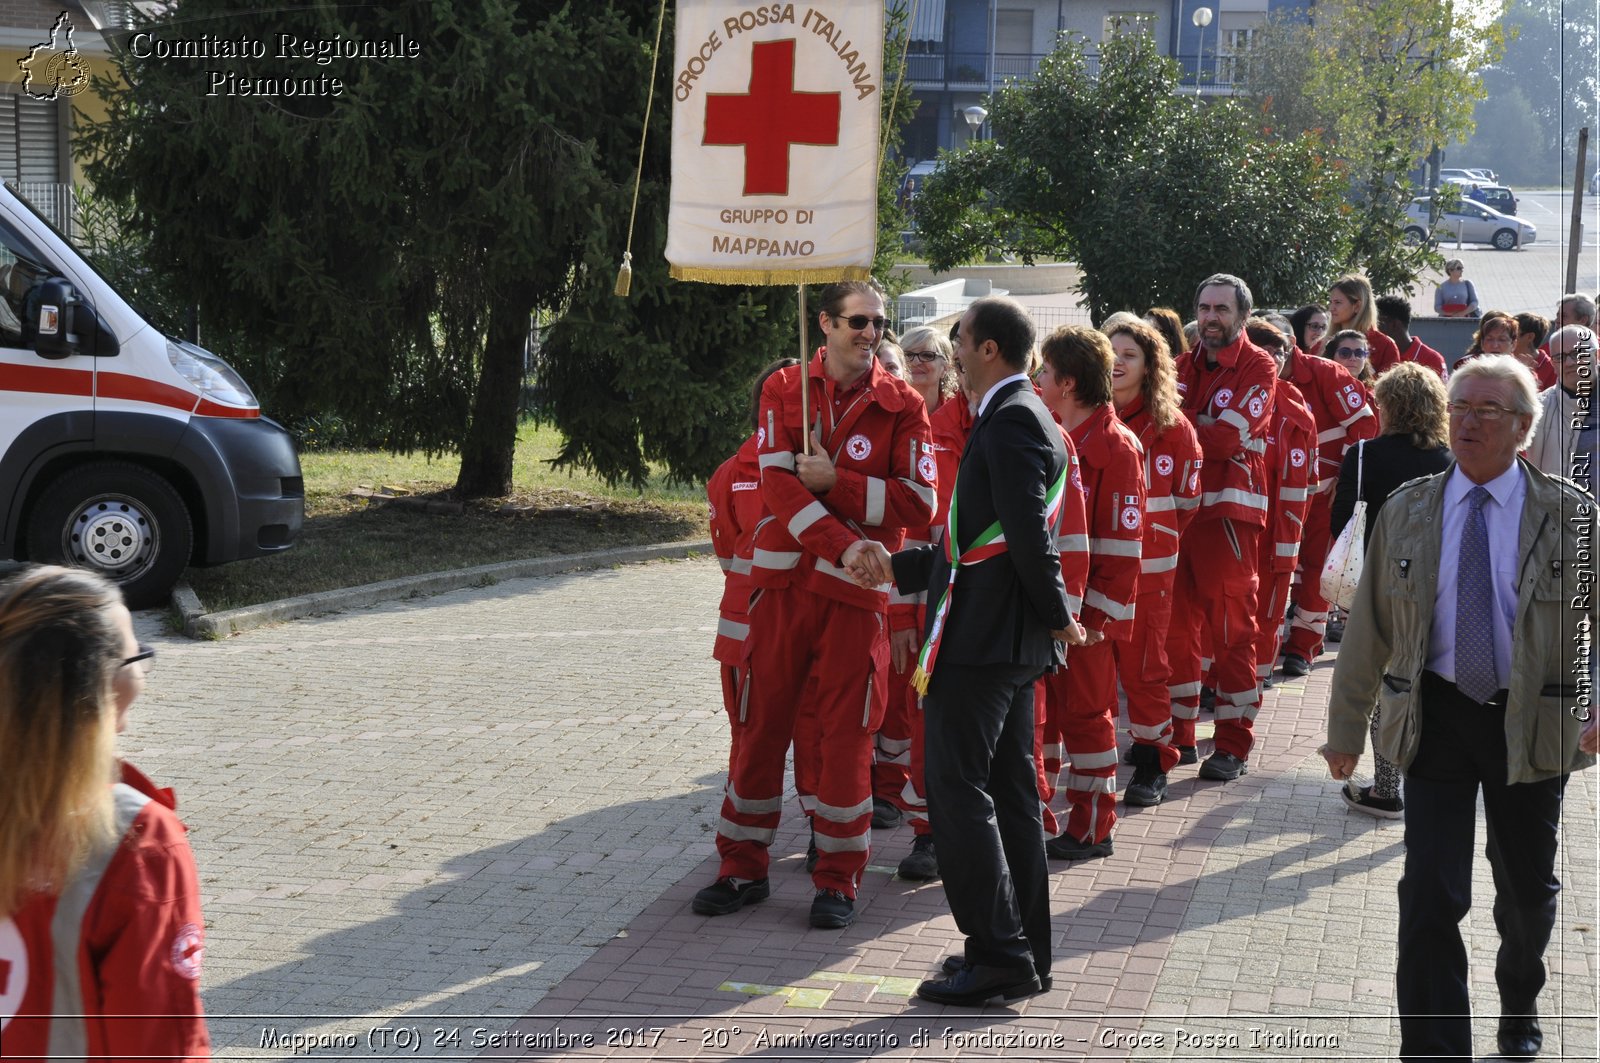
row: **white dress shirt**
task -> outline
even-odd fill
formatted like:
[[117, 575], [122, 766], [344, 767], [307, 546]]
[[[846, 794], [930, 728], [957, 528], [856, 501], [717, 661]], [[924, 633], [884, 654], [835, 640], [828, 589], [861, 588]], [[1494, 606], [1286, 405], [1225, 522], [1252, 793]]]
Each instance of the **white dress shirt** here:
[[1000, 388], [1015, 381], [1028, 382], [1031, 388], [1031, 380], [1025, 372], [1018, 372], [997, 382], [986, 391], [979, 404], [976, 414], [977, 418], [982, 416], [992, 395]]
[[[1483, 485], [1492, 497], [1483, 507], [1487, 530], [1494, 607], [1492, 632], [1497, 676], [1501, 689], [1506, 687], [1511, 676], [1512, 632], [1517, 603], [1520, 525], [1527, 487], [1521, 468], [1515, 461], [1505, 473]], [[1462, 534], [1471, 505], [1467, 495], [1476, 485], [1455, 465], [1444, 488], [1439, 572], [1425, 668], [1454, 683], [1455, 679], [1455, 640], [1459, 562]]]

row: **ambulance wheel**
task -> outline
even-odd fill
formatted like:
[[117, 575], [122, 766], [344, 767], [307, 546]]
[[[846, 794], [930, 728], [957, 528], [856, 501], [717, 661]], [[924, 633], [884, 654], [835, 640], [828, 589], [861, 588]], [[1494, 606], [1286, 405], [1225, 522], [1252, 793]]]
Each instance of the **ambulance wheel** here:
[[72, 468], [54, 481], [39, 499], [30, 518], [28, 536], [30, 560], [78, 566], [98, 573], [119, 584], [130, 609], [165, 605], [172, 586], [188, 564], [194, 539], [190, 517], [183, 499], [163, 477], [141, 466], [123, 462], [100, 462]]

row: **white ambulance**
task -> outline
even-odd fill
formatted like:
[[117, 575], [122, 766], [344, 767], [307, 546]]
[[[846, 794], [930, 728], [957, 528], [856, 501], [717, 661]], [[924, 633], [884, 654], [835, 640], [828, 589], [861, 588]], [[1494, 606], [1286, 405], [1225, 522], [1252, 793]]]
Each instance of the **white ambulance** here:
[[281, 426], [263, 416], [251, 390], [230, 366], [198, 346], [167, 337], [140, 317], [49, 222], [9, 188], [0, 188], [0, 558], [73, 564], [94, 570], [119, 583], [133, 608], [161, 604], [187, 564], [210, 565], [283, 551], [295, 541], [303, 520], [303, 479], [291, 438]]

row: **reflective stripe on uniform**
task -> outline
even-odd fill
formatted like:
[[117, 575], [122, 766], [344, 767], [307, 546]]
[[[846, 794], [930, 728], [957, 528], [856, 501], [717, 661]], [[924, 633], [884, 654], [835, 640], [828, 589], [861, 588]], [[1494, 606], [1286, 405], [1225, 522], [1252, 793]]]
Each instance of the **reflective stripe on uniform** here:
[[742, 641], [748, 638], [750, 625], [719, 617], [717, 628], [717, 634], [726, 637]]
[[88, 908], [100, 886], [109, 865], [136, 818], [152, 799], [125, 783], [116, 783], [112, 789], [113, 816], [115, 841], [94, 852], [61, 892], [57, 900], [50, 931], [54, 955], [54, 973], [48, 1043], [49, 1058], [88, 1057], [87, 1029], [84, 1017], [87, 1003], [82, 996], [80, 960], [81, 931]]
[[1135, 603], [1118, 603], [1111, 600], [1099, 591], [1090, 589], [1087, 593], [1084, 600], [1086, 606], [1098, 609], [1114, 620], [1128, 620], [1133, 618], [1135, 614]]
[[766, 799], [743, 798], [734, 790], [731, 781], [725, 788], [725, 796], [730, 805], [739, 813], [747, 815], [757, 815], [777, 813], [781, 812], [782, 796]]
[[934, 488], [908, 479], [902, 479], [898, 481], [911, 489], [928, 508], [930, 519], [935, 511], [937, 503], [937, 495]]
[[1114, 794], [1116, 790], [1116, 776], [1092, 776], [1079, 774], [1069, 769], [1064, 775], [1063, 788], [1082, 792]]
[[1236, 504], [1247, 508], [1265, 511], [1268, 507], [1268, 500], [1264, 495], [1235, 488], [1229, 488], [1216, 492], [1206, 492], [1203, 497], [1203, 504], [1207, 507], [1224, 504]]
[[1147, 496], [1145, 508], [1147, 513], [1170, 511], [1176, 509], [1176, 499], [1172, 495]]
[[1141, 563], [1141, 573], [1155, 574], [1173, 571], [1177, 568], [1178, 557], [1175, 553], [1166, 557], [1142, 558]]
[[732, 559], [731, 570], [734, 574], [745, 575], [749, 575], [752, 568], [752, 560], [747, 557], [736, 557]]
[[813, 500], [794, 515], [788, 523], [788, 532], [794, 539], [799, 539], [803, 533], [816, 523], [829, 515], [827, 508], [820, 500]]
[[755, 827], [736, 823], [723, 817], [718, 817], [717, 834], [734, 841], [747, 841], [770, 846], [775, 834], [775, 829]]
[[882, 478], [869, 476], [865, 478], [865, 508], [863, 522], [868, 525], [881, 525], [884, 521], [886, 502], [886, 483]]
[[1058, 552], [1087, 552], [1090, 547], [1090, 540], [1087, 534], [1069, 534], [1056, 536], [1055, 547]]
[[1234, 408], [1228, 408], [1218, 415], [1217, 423], [1231, 425], [1239, 431], [1242, 443], [1248, 445], [1251, 440], [1248, 420]]
[[1276, 556], [1292, 558], [1298, 555], [1299, 547], [1299, 543], [1280, 543], [1276, 544], [1275, 550]]
[[1078, 753], [1068, 752], [1068, 758], [1073, 767], [1083, 770], [1089, 770], [1109, 767], [1115, 765], [1117, 761], [1117, 749], [1113, 749], [1091, 753]]
[[815, 808], [816, 815], [836, 823], [849, 824], [863, 816], [870, 814], [872, 810], [872, 801], [869, 797], [855, 806], [834, 806], [818, 801]]
[[1307, 488], [1303, 487], [1281, 487], [1279, 493], [1280, 501], [1289, 502], [1301, 502], [1306, 501], [1309, 496], [1309, 492]]
[[799, 563], [801, 552], [771, 551], [758, 548], [753, 551], [752, 562], [753, 567], [774, 570], [782, 570], [793, 569]]
[[1142, 542], [1138, 539], [1113, 539], [1097, 537], [1089, 539], [1089, 553], [1110, 556], [1141, 557]]
[[825, 834], [819, 831], [814, 836], [816, 845], [819, 851], [832, 853], [845, 852], [864, 852], [869, 850], [869, 833], [863, 833], [847, 837], [836, 837]]
[[795, 466], [794, 453], [787, 451], [776, 451], [758, 455], [758, 465], [760, 469], [777, 468], [784, 469], [790, 472], [795, 472]]
[[1129, 727], [1131, 735], [1137, 739], [1141, 739], [1159, 744], [1169, 744], [1170, 728], [1170, 723], [1165, 721], [1161, 724], [1149, 725], [1130, 723]]

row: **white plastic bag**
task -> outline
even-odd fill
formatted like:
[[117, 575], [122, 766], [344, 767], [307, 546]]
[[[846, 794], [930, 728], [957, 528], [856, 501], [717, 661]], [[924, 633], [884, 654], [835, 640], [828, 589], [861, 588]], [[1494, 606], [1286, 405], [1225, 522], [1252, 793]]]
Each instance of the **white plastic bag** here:
[[1350, 610], [1361, 577], [1365, 554], [1364, 548], [1367, 513], [1367, 503], [1361, 495], [1364, 466], [1364, 440], [1358, 446], [1358, 464], [1357, 497], [1351, 517], [1329, 550], [1321, 575], [1320, 590], [1326, 600], [1344, 610]]

